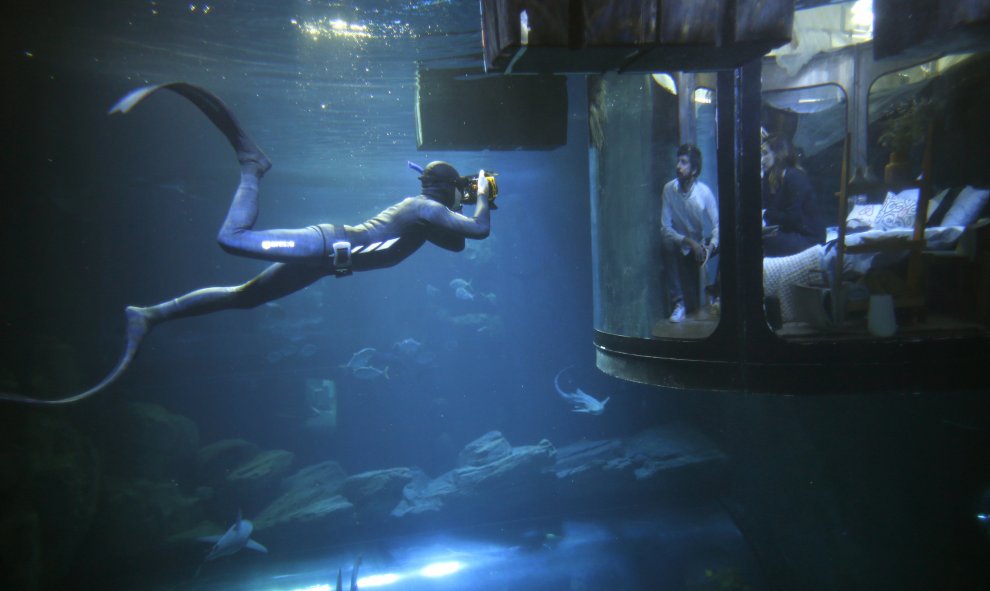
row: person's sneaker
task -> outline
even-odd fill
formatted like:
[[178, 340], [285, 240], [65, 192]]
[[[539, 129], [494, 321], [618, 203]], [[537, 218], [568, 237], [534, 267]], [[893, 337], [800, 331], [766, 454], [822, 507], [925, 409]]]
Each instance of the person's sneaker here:
[[686, 310], [683, 301], [679, 301], [675, 304], [675, 308], [669, 318], [669, 321], [673, 323], [678, 323], [682, 322], [685, 318], [686, 314]]
[[721, 307], [720, 303], [720, 299], [718, 296], [714, 296], [710, 305], [710, 314], [714, 317], [720, 316]]

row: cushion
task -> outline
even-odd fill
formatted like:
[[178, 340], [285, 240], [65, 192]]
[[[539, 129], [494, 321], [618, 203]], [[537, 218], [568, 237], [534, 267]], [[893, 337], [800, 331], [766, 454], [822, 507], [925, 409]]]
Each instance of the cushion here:
[[872, 228], [877, 219], [883, 204], [857, 204], [852, 208], [847, 217], [847, 229], [855, 231], [868, 229]]
[[928, 221], [926, 225], [929, 227], [938, 227], [942, 225], [942, 220], [954, 202], [956, 197], [960, 193], [961, 188], [955, 187], [943, 191], [944, 196], [937, 204], [933, 210], [930, 208]]
[[937, 225], [932, 223], [933, 221], [935, 212], [939, 210], [942, 204], [951, 190], [947, 188], [941, 191], [930, 199], [928, 203], [926, 223], [929, 225]]
[[990, 195], [990, 190], [984, 189], [977, 189], [971, 186], [966, 186], [959, 194], [956, 198], [951, 207], [946, 213], [942, 220], [942, 226], [967, 226], [976, 220], [986, 204]]
[[875, 229], [886, 230], [901, 228], [913, 228], [915, 215], [917, 207], [918, 188], [911, 188], [895, 194], [889, 192], [883, 203], [880, 211], [873, 225]]

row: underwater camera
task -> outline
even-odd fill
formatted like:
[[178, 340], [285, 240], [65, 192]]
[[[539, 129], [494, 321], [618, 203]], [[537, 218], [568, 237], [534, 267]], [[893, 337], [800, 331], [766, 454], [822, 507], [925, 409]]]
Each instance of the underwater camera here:
[[[461, 185], [463, 188], [464, 196], [462, 200], [462, 204], [472, 204], [476, 203], [478, 196], [478, 185], [477, 176], [465, 176], [461, 178]], [[498, 194], [498, 187], [495, 177], [498, 173], [487, 171], [485, 175], [489, 184], [489, 192], [488, 199], [491, 209], [496, 209], [497, 207], [494, 202]]]

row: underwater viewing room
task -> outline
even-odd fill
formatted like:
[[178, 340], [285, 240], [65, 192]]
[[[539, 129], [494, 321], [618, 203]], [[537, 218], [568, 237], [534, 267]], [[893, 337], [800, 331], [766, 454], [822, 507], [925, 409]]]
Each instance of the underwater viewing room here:
[[0, 590], [296, 591], [393, 590], [685, 591], [980, 590], [990, 588], [990, 407], [990, 0], [215, 0], [14, 1], [4, 21], [4, 193], [0, 237]]

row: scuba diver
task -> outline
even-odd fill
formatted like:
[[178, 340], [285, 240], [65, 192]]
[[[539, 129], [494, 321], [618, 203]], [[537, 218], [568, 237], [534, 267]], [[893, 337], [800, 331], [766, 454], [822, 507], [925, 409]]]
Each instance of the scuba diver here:
[[[490, 234], [490, 210], [498, 191], [493, 177], [482, 169], [477, 178], [462, 177], [452, 165], [436, 160], [423, 168], [409, 162], [410, 167], [420, 172], [421, 195], [406, 198], [358, 226], [321, 224], [299, 229], [254, 230], [259, 208], [259, 181], [273, 165], [239, 123], [229, 108], [217, 97], [201, 87], [185, 83], [170, 83], [135, 89], [116, 104], [109, 113], [126, 113], [152, 93], [165, 88], [191, 101], [224, 134], [235, 151], [241, 170], [240, 182], [217, 238], [220, 245], [227, 253], [274, 262], [254, 278], [239, 286], [203, 288], [149, 307], [126, 307], [126, 345], [118, 364], [100, 383], [81, 393], [58, 399], [40, 399], [18, 394], [0, 393], [0, 400], [39, 404], [64, 404], [79, 401], [105, 390], [127, 370], [148, 333], [156, 326], [167, 321], [230, 309], [250, 309], [293, 293], [328, 275], [338, 276], [397, 265], [428, 242], [457, 253], [465, 248], [465, 238], [484, 239]], [[462, 203], [476, 203], [471, 218], [459, 213]]]

